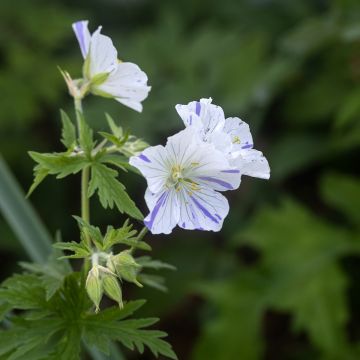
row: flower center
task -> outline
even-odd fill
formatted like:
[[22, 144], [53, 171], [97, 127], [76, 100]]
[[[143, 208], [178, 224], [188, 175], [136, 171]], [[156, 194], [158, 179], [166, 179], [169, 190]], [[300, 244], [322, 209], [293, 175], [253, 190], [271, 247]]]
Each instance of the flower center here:
[[173, 185], [176, 185], [180, 180], [181, 182], [182, 175], [182, 171], [183, 169], [179, 166], [181, 165], [174, 165], [171, 170], [171, 174], [170, 179]]

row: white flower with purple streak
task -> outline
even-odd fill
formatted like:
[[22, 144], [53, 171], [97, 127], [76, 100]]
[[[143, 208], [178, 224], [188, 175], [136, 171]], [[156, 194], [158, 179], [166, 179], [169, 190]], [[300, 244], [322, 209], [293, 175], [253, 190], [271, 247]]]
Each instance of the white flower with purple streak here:
[[141, 102], [147, 97], [151, 87], [147, 86], [148, 79], [145, 73], [135, 64], [128, 62], [123, 62], [119, 61], [117, 52], [110, 38], [101, 34], [101, 26], [91, 35], [88, 29], [88, 21], [78, 21], [72, 25], [74, 31], [79, 43], [82, 55], [85, 60], [83, 72], [83, 75], [90, 85], [90, 91], [97, 95], [113, 98], [123, 104], [137, 111], [142, 112], [142, 106]]
[[228, 200], [218, 192], [237, 189], [240, 183], [239, 170], [231, 167], [224, 153], [216, 149], [213, 144], [203, 142], [196, 131], [190, 127], [169, 138], [165, 147], [160, 145], [147, 148], [138, 156], [130, 157], [130, 164], [138, 169], [147, 180], [148, 188], [145, 194], [145, 199], [150, 212], [144, 221], [149, 230], [154, 234], [162, 233], [169, 234], [176, 225], [186, 229], [191, 229], [219, 231], [229, 210]]
[[236, 117], [226, 119], [222, 108], [211, 103], [213, 99], [209, 98], [191, 102], [186, 105], [176, 105], [176, 109], [183, 121], [186, 127], [192, 127], [197, 131], [204, 142], [214, 144], [215, 147], [223, 152], [227, 157], [231, 165], [236, 167], [240, 172], [241, 175], [246, 175], [265, 179], [269, 179], [270, 175], [270, 168], [267, 160], [260, 151], [253, 149], [253, 141], [248, 124]]

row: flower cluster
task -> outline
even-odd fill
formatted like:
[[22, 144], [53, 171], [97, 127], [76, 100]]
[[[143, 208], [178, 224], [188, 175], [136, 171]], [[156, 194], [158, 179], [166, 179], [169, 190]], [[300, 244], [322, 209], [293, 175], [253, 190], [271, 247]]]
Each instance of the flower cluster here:
[[[145, 200], [150, 211], [144, 222], [147, 228], [154, 234], [162, 233], [169, 234], [176, 225], [189, 230], [204, 230], [219, 231], [229, 211], [228, 201], [220, 192], [238, 189], [242, 175], [268, 179], [270, 175], [270, 168], [266, 159], [260, 151], [253, 149], [253, 141], [248, 124], [235, 117], [226, 119], [222, 108], [213, 104], [211, 98], [191, 102], [186, 105], [176, 105], [176, 109], [186, 128], [168, 139], [167, 144], [147, 148], [139, 154], [130, 158], [129, 163], [140, 171], [147, 180], [148, 186], [145, 195]], [[78, 21], [72, 25], [84, 59], [83, 72], [83, 79], [73, 81], [67, 73], [62, 72], [73, 96], [80, 99], [87, 93], [113, 98], [123, 104], [137, 111], [142, 111], [142, 102], [147, 96], [150, 90], [145, 73], [135, 64], [118, 60], [117, 52], [110, 38], [101, 34], [101, 26], [91, 35], [88, 29], [88, 21]]]
[[82, 97], [84, 92], [90, 91], [94, 94], [106, 97], [113, 98], [123, 104], [137, 111], [142, 112], [142, 102], [147, 97], [151, 87], [147, 86], [147, 76], [136, 64], [129, 62], [123, 62], [118, 59], [117, 51], [114, 46], [111, 39], [101, 33], [101, 26], [91, 35], [88, 29], [88, 21], [78, 21], [72, 25], [73, 29], [78, 40], [81, 52], [84, 59], [82, 86], [83, 92], [79, 91]]
[[238, 118], [231, 118], [225, 119], [224, 113], [221, 107], [211, 104], [212, 99], [203, 99], [184, 105], [177, 105], [176, 109], [185, 124], [186, 128], [173, 136], [169, 137], [166, 146], [159, 145], [147, 148], [138, 156], [130, 157], [130, 164], [138, 169], [147, 180], [148, 188], [145, 195], [145, 199], [150, 212], [145, 219], [145, 224], [153, 234], [163, 233], [168, 234], [177, 225], [185, 229], [192, 229], [219, 231], [229, 211], [229, 205], [227, 199], [219, 192], [238, 189], [242, 174], [266, 179], [270, 178], [270, 169], [267, 161], [260, 151], [253, 149], [253, 141], [248, 125]]

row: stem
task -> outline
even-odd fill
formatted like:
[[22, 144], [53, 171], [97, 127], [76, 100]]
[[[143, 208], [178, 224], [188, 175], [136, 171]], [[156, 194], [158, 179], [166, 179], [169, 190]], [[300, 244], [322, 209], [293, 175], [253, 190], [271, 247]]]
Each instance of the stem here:
[[81, 187], [81, 215], [82, 219], [89, 223], [90, 221], [90, 211], [88, 193], [89, 173], [89, 167], [87, 167], [82, 170]]
[[[88, 194], [89, 172], [89, 167], [87, 167], [82, 170], [81, 181], [81, 218], [88, 223], [90, 222], [90, 210]], [[81, 129], [81, 117], [83, 113], [82, 106], [81, 98], [74, 98], [74, 103], [76, 115], [77, 123], [78, 136], [80, 137]], [[89, 235], [85, 232], [85, 239], [88, 246], [91, 246], [91, 241]], [[85, 267], [89, 266], [88, 265], [85, 260]]]
[[77, 124], [78, 134], [80, 137], [81, 124], [80, 117], [83, 113], [82, 104], [82, 102], [81, 98], [74, 98], [74, 103], [76, 116]]
[[[136, 241], [137, 243], [141, 241], [146, 234], [148, 230], [148, 228], [147, 227], [143, 227], [143, 228], [138, 235], [136, 239]], [[132, 246], [129, 251], [130, 254], [133, 254], [136, 249], [136, 247]]]

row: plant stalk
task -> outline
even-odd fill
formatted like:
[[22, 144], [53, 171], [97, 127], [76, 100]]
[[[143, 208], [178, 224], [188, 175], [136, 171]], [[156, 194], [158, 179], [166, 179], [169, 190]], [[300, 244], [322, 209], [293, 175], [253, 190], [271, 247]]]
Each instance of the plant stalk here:
[[[88, 194], [89, 176], [89, 167], [87, 167], [82, 170], [81, 177], [81, 218], [88, 223], [90, 222], [90, 207]], [[74, 97], [74, 103], [76, 115], [78, 135], [80, 139], [82, 129], [81, 128], [81, 117], [83, 114], [82, 103], [81, 98]], [[85, 275], [89, 269], [90, 264], [90, 260], [85, 260], [84, 267]], [[91, 247], [91, 240], [88, 234], [85, 232], [85, 240], [88, 246]]]

